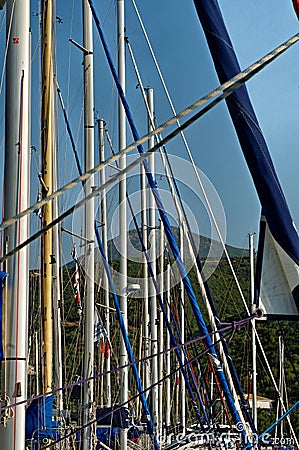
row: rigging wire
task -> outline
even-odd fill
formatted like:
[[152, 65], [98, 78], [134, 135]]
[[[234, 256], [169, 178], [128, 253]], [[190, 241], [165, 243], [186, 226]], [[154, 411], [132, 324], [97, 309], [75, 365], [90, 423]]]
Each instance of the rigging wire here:
[[[60, 88], [57, 79], [56, 81], [56, 88], [58, 96], [63, 113], [64, 118], [67, 129], [68, 134], [71, 142], [71, 146], [75, 157], [77, 167], [80, 177], [83, 173], [82, 169], [81, 167], [77, 150], [76, 145], [74, 141], [73, 136], [71, 129], [70, 123], [68, 119], [67, 114], [63, 100]], [[82, 184], [84, 188], [85, 183], [84, 180]]]
[[[67, 77], [67, 94], [66, 109], [67, 111], [69, 106], [70, 100], [70, 95], [71, 75], [71, 52], [72, 46], [69, 46], [68, 55]], [[76, 1], [72, 0], [71, 15], [70, 24], [69, 41], [72, 37], [73, 33], [73, 22], [74, 18], [75, 2]]]

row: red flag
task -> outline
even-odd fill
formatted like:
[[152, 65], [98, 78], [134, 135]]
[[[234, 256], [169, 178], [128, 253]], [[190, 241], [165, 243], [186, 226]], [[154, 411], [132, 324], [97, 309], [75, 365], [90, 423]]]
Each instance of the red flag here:
[[294, 9], [298, 19], [299, 21], [299, 0], [292, 0], [293, 2]]
[[105, 346], [105, 354], [104, 352], [105, 359], [108, 359], [110, 357], [110, 353], [111, 347], [109, 342], [107, 342]]

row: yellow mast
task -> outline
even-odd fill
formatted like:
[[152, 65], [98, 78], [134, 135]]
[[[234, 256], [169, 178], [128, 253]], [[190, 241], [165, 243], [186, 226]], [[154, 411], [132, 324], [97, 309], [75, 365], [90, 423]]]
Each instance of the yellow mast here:
[[[52, 11], [53, 9], [52, 0], [44, 0], [43, 5], [43, 44], [42, 67], [42, 130], [41, 134], [42, 150], [42, 173], [43, 195], [44, 198], [52, 192], [52, 150], [53, 146], [52, 133], [53, 84], [53, 66], [52, 43]], [[43, 325], [43, 338], [44, 372], [43, 376], [44, 386], [44, 391], [48, 392], [52, 390], [53, 332], [52, 313], [52, 263], [51, 259], [53, 254], [52, 243], [52, 228], [42, 236], [42, 303]], [[52, 221], [52, 202], [49, 202], [43, 206], [43, 227]]]

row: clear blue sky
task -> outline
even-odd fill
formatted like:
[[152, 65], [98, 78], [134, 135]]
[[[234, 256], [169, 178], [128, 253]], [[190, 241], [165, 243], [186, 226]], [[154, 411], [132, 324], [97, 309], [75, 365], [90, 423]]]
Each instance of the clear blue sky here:
[[[217, 86], [218, 82], [192, 0], [136, 0], [177, 111], [179, 111]], [[208, 176], [218, 192], [223, 204], [227, 219], [228, 243], [243, 247], [248, 232], [258, 232], [259, 202], [224, 104], [217, 107], [189, 129], [186, 133], [194, 158], [199, 168]], [[299, 162], [299, 46], [297, 45], [248, 83], [248, 87], [252, 101], [265, 136], [295, 222], [299, 224], [298, 192], [299, 188], [298, 166]], [[246, 67], [298, 31], [298, 23], [290, 0], [252, 0], [248, 2], [237, 0], [220, 0], [220, 5], [242, 68]], [[79, 151], [82, 157], [82, 137], [80, 121], [82, 104], [82, 59], [80, 51], [67, 42], [70, 37], [82, 43], [81, 18], [81, 1], [57, 1], [57, 14], [64, 22], [57, 24], [58, 47], [57, 52], [58, 77]], [[171, 114], [132, 8], [131, 0], [127, 0], [126, 28], [145, 85], [151, 85], [155, 91], [155, 109], [158, 124], [169, 118]], [[116, 122], [116, 99], [112, 81], [99, 42], [95, 46], [95, 104], [96, 116], [106, 119], [112, 137], [117, 143]], [[114, 59], [116, 55], [116, 30], [115, 0], [94, 0]], [[127, 63], [127, 94], [141, 134], [146, 132], [145, 113], [130, 62]], [[59, 133], [60, 169], [60, 184], [77, 176], [75, 165], [72, 160], [69, 142], [64, 130]], [[32, 144], [39, 148], [37, 118], [39, 99], [34, 88], [33, 123]], [[36, 46], [38, 38], [37, 0], [32, 2], [32, 48]], [[182, 143], [179, 137], [167, 146], [169, 152], [187, 158]], [[2, 91], [0, 99], [0, 155], [3, 160], [3, 132], [4, 96]], [[38, 59], [35, 53], [32, 77], [35, 87], [38, 80]], [[3, 64], [4, 28], [0, 33], [1, 71]], [[38, 155], [33, 155], [33, 178], [37, 175]], [[75, 192], [70, 199], [64, 199], [64, 205], [70, 206], [79, 192]], [[32, 200], [36, 199], [36, 186], [32, 193]], [[4, 13], [0, 12], [0, 25]]]

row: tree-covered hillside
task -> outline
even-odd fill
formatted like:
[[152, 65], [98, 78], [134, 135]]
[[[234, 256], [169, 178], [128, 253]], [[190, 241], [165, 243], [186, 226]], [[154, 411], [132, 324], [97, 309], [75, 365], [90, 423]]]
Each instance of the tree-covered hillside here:
[[[278, 340], [281, 335], [285, 343], [285, 381], [287, 396], [285, 403], [290, 406], [299, 399], [298, 375], [299, 371], [299, 357], [298, 346], [299, 326], [298, 322], [271, 323], [259, 320], [257, 327], [262, 343], [277, 384], [279, 384], [279, 363]], [[74, 273], [74, 268], [70, 266], [62, 270], [63, 277], [61, 302], [62, 312], [63, 372], [64, 385], [71, 383], [82, 377], [82, 358], [84, 353], [83, 340], [83, 316], [74, 299], [72, 278]], [[230, 323], [248, 317], [244, 305], [228, 264], [225, 259], [221, 259], [215, 270], [209, 278], [208, 282], [221, 322]], [[249, 322], [244, 328], [227, 333], [228, 345], [245, 394], [251, 394], [251, 379], [250, 374], [252, 369], [251, 328]], [[258, 395], [273, 400], [273, 408], [269, 410], [259, 410], [259, 430], [263, 430], [276, 420], [277, 395], [271, 381], [261, 350], [257, 349], [257, 375]], [[136, 358], [142, 356], [143, 346], [142, 337], [144, 333], [142, 319], [144, 308], [143, 298], [128, 297], [129, 333]], [[175, 333], [178, 337], [180, 328], [181, 284], [173, 282], [176, 275], [172, 259], [165, 257], [164, 266], [171, 264], [172, 287], [170, 297], [171, 323]], [[193, 362], [194, 372], [204, 387], [205, 379], [208, 380], [211, 368], [204, 352], [202, 344], [198, 342], [188, 346], [188, 353]], [[247, 254], [243, 258], [239, 257], [232, 260], [243, 294], [248, 305], [250, 301], [249, 261]], [[118, 367], [119, 329], [116, 314], [111, 309], [110, 322], [111, 347], [109, 354], [112, 368]], [[31, 276], [31, 298], [32, 322], [30, 326], [31, 332], [36, 332], [40, 324], [40, 315], [38, 303], [38, 277]], [[186, 295], [184, 299], [186, 316], [185, 342], [199, 337], [198, 326]], [[96, 302], [101, 317], [104, 322], [104, 293], [102, 288], [103, 270], [101, 263], [96, 264]], [[105, 359], [108, 353], [103, 340], [95, 343], [96, 349], [95, 373], [100, 374], [105, 370]], [[211, 330], [206, 309], [195, 274], [195, 270], [191, 269], [189, 275], [201, 310], [209, 330]], [[80, 404], [78, 389], [66, 391], [65, 407], [77, 412]], [[105, 377], [99, 377], [96, 382], [96, 400], [105, 399]], [[129, 275], [134, 278], [142, 275], [142, 264], [130, 262], [128, 266]], [[112, 375], [113, 401], [118, 402], [119, 384], [119, 374]], [[80, 286], [82, 303], [84, 307], [84, 270], [80, 267]], [[299, 430], [299, 411], [295, 411], [291, 417], [294, 429]], [[178, 382], [179, 376], [175, 369], [171, 378], [173, 386]], [[119, 262], [114, 261], [111, 265], [117, 273]], [[30, 377], [33, 394], [35, 387], [35, 377]], [[131, 394], [135, 394], [133, 377], [131, 380], [132, 389]], [[34, 348], [32, 349], [31, 361], [35, 360]], [[164, 349], [166, 340], [166, 327], [164, 327]], [[173, 351], [172, 352], [172, 361], [177, 368]], [[215, 415], [219, 413], [218, 406], [214, 406]], [[167, 298], [164, 294], [164, 302], [167, 306]], [[190, 420], [195, 418], [190, 411]], [[144, 366], [138, 365], [141, 372]], [[137, 412], [140, 406], [135, 404]], [[112, 309], [113, 301], [110, 295]], [[286, 435], [291, 436], [287, 430]]]

